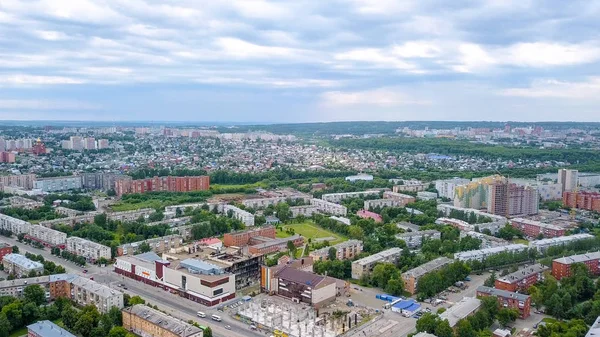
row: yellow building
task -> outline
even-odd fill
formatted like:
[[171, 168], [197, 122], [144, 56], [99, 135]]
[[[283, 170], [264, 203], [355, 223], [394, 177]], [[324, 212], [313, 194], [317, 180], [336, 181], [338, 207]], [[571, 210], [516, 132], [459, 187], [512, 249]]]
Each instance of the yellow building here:
[[139, 304], [122, 310], [123, 326], [125, 329], [141, 336], [166, 337], [203, 337], [202, 330], [188, 323], [151, 308], [145, 305]]

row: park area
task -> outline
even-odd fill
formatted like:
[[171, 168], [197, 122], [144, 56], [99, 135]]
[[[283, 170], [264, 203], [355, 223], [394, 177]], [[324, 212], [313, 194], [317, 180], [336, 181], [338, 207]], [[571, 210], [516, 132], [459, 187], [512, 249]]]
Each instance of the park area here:
[[283, 238], [291, 236], [292, 234], [289, 230], [293, 229], [294, 233], [304, 236], [307, 240], [310, 239], [314, 243], [318, 242], [329, 241], [330, 245], [337, 244], [347, 240], [347, 238], [340, 235], [327, 230], [321, 227], [310, 221], [306, 221], [301, 223], [284, 225], [280, 226], [277, 230], [276, 234], [278, 238]]

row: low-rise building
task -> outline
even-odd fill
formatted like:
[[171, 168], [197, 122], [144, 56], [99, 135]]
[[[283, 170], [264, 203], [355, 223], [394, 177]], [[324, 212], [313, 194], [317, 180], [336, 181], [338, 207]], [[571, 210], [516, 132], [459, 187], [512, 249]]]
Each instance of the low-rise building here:
[[44, 271], [44, 266], [41, 262], [33, 261], [22, 255], [14, 253], [12, 253], [4, 256], [2, 263], [4, 267], [4, 271], [7, 273], [17, 275], [15, 276], [20, 277], [28, 275], [32, 272], [36, 272], [38, 274], [42, 274]]
[[455, 253], [454, 258], [460, 261], [477, 260], [482, 261], [488, 257], [494, 255], [505, 252], [520, 252], [524, 250], [528, 249], [528, 246], [521, 244], [509, 244], [511, 245], [497, 247], [487, 248], [478, 250], [474, 250]]
[[391, 199], [400, 201], [402, 206], [406, 206], [407, 204], [415, 202], [416, 198], [410, 195], [395, 192], [389, 191], [385, 191], [383, 194], [383, 198], [386, 199]]
[[292, 218], [295, 218], [301, 215], [305, 217], [309, 217], [320, 212], [317, 206], [309, 205], [303, 205], [301, 206], [294, 206], [289, 208], [290, 211], [292, 215]]
[[560, 246], [568, 244], [582, 240], [593, 239], [595, 236], [588, 234], [576, 234], [574, 235], [557, 237], [539, 240], [530, 241], [529, 246], [536, 249], [540, 252], [544, 252], [550, 247]]
[[516, 291], [525, 292], [531, 286], [538, 282], [543, 281], [544, 277], [544, 271], [548, 270], [549, 268], [541, 264], [534, 264], [536, 265], [529, 266], [525, 268], [499, 278], [495, 280], [495, 288], [511, 292], [518, 292]]
[[496, 247], [505, 246], [510, 244], [510, 242], [503, 239], [498, 238], [494, 236], [484, 234], [479, 232], [473, 231], [461, 231], [460, 236], [462, 238], [469, 236], [481, 240], [481, 248], [489, 248]]
[[359, 279], [365, 274], [371, 273], [375, 265], [375, 264], [383, 262], [396, 263], [398, 259], [402, 252], [402, 249], [395, 247], [352, 262], [352, 279]]
[[412, 269], [406, 272], [401, 275], [404, 283], [404, 287], [411, 295], [415, 294], [418, 290], [418, 280], [423, 276], [434, 271], [440, 270], [442, 268], [452, 263], [454, 260], [444, 257], [439, 257], [420, 266]]
[[576, 263], [580, 263], [584, 264], [592, 275], [600, 275], [600, 251], [594, 252], [564, 257], [553, 260], [552, 265], [552, 275], [558, 280], [562, 279], [562, 278], [571, 276], [571, 266]]
[[67, 216], [68, 217], [76, 216], [82, 213], [81, 211], [76, 210], [60, 206], [54, 209], [56, 213]]
[[355, 214], [359, 217], [365, 219], [371, 219], [373, 220], [377, 223], [379, 223], [383, 221], [382, 217], [378, 214], [367, 210], [360, 210]]
[[404, 205], [401, 200], [391, 199], [372, 199], [370, 200], [365, 200], [363, 204], [363, 208], [366, 210], [374, 209], [378, 207], [380, 208], [387, 207], [401, 207]]
[[450, 225], [462, 231], [470, 231], [468, 232], [474, 231], [474, 225], [472, 225], [465, 221], [457, 219], [441, 217], [443, 218], [440, 218], [436, 219], [435, 223], [438, 224], [443, 224]]
[[330, 219], [332, 219], [341, 223], [346, 224], [344, 225], [350, 226], [351, 224], [351, 220], [349, 218], [336, 216], [331, 216]]
[[0, 214], [0, 229], [6, 230], [12, 232], [13, 235], [23, 234], [27, 234], [29, 232], [29, 228], [31, 224], [25, 221], [3, 214]]
[[481, 306], [481, 302], [479, 299], [470, 297], [465, 297], [442, 313], [439, 317], [443, 320], [447, 320], [451, 328], [454, 328], [459, 321], [468, 317], [474, 314]]
[[315, 198], [310, 199], [310, 204], [317, 207], [317, 210], [323, 213], [340, 216], [347, 216], [347, 209], [345, 206], [324, 200]]
[[18, 278], [11, 280], [0, 281], [0, 296], [8, 296], [20, 298], [24, 296], [24, 290], [27, 286], [34, 285], [38, 285], [44, 289], [46, 299], [50, 301], [60, 297], [70, 298], [71, 294], [70, 287], [70, 282], [79, 276], [72, 274], [55, 274], [57, 275], [39, 276], [28, 278]]
[[346, 177], [345, 180], [350, 182], [361, 181], [371, 181], [375, 178], [373, 176], [368, 174], [361, 173], [356, 175]]
[[418, 192], [423, 191], [428, 188], [428, 184], [426, 184], [420, 181], [412, 180], [402, 180], [403, 184], [395, 185], [394, 185], [392, 190], [397, 193], [402, 192]]
[[66, 249], [67, 251], [76, 255], [85, 257], [87, 261], [94, 262], [102, 258], [109, 260], [111, 259], [111, 248], [109, 247], [92, 241], [77, 237], [68, 237], [66, 244]]
[[405, 242], [409, 248], [414, 249], [421, 247], [424, 240], [430, 240], [441, 239], [441, 233], [436, 230], [425, 230], [423, 231], [409, 232], [398, 234], [397, 233], [396, 238]]
[[310, 199], [309, 196], [302, 194], [293, 195], [288, 197], [275, 197], [269, 198], [247, 199], [242, 201], [242, 204], [246, 207], [256, 209], [265, 208], [269, 206], [274, 206], [280, 203], [291, 201], [297, 201], [301, 200], [305, 203], [309, 202]]
[[193, 325], [142, 304], [138, 304], [122, 310], [123, 328], [137, 335], [142, 336], [173, 337], [202, 337], [203, 333], [201, 329]]
[[222, 209], [221, 213], [228, 215], [231, 214], [233, 218], [234, 218], [242, 222], [246, 227], [251, 227], [255, 225], [255, 218], [253, 214], [237, 207], [232, 205], [225, 204], [222, 205]]
[[58, 247], [64, 249], [66, 244], [67, 234], [53, 229], [38, 225], [31, 225], [29, 228], [29, 232], [24, 236], [27, 238], [36, 241], [48, 247]]
[[259, 243], [252, 245], [248, 246], [248, 252], [251, 254], [261, 255], [273, 253], [281, 251], [287, 250], [287, 246], [288, 242], [292, 242], [296, 248], [304, 245], [304, 237], [296, 234], [286, 238], [283, 238], [263, 240]]
[[104, 285], [84, 277], [77, 277], [70, 282], [71, 286], [71, 294], [70, 298], [78, 304], [82, 306], [92, 304], [96, 306], [99, 312], [103, 313], [107, 313], [112, 307], [116, 307], [122, 309], [124, 305], [123, 293], [112, 289]]
[[310, 252], [309, 255], [315, 260], [323, 261], [328, 259], [329, 251], [333, 247], [336, 251], [336, 259], [341, 260], [352, 259], [361, 253], [363, 249], [363, 245], [362, 241], [358, 240], [349, 240], [330, 247], [326, 247]]
[[531, 302], [531, 298], [529, 295], [512, 292], [507, 291], [484, 286], [477, 287], [477, 297], [483, 297], [492, 296], [497, 298], [499, 308], [505, 308], [516, 309], [519, 311], [521, 319], [525, 319], [530, 316]]
[[65, 329], [64, 329], [52, 322], [47, 320], [42, 320], [27, 326], [27, 337], [77, 337]]
[[438, 194], [434, 192], [422, 191], [417, 193], [417, 198], [423, 200], [435, 200], [438, 198]]
[[0, 243], [0, 263], [4, 257], [5, 256], [9, 254], [12, 254], [13, 252], [12, 246], [7, 243], [1, 242]]
[[140, 218], [140, 217], [144, 218], [148, 218], [152, 214], [156, 212], [156, 210], [151, 208], [142, 209], [127, 211], [118, 212], [106, 213], [108, 220], [127, 222], [128, 221], [134, 221]]
[[592, 325], [585, 336], [586, 337], [593, 337], [600, 336], [600, 316], [599, 316]]
[[536, 237], [541, 234], [546, 238], [550, 238], [564, 236], [566, 231], [565, 228], [554, 225], [532, 220], [520, 218], [515, 218], [510, 220], [511, 226], [519, 230], [529, 237]]
[[250, 241], [253, 237], [265, 237], [273, 239], [277, 238], [276, 237], [276, 230], [274, 226], [265, 226], [256, 228], [229, 233], [225, 233], [223, 238], [223, 242], [226, 247], [234, 246], [238, 247], [242, 247], [248, 245]]
[[323, 194], [321, 199], [329, 202], [338, 203], [345, 199], [352, 198], [359, 198], [367, 196], [377, 196], [380, 194], [380, 190], [366, 190], [368, 191], [355, 192], [337, 193]]
[[139, 253], [139, 248], [141, 244], [147, 243], [150, 247], [152, 251], [159, 254], [179, 247], [183, 244], [183, 237], [177, 234], [174, 234], [156, 238], [152, 238], [132, 243], [125, 244], [117, 247], [117, 256], [128, 255], [134, 255]]

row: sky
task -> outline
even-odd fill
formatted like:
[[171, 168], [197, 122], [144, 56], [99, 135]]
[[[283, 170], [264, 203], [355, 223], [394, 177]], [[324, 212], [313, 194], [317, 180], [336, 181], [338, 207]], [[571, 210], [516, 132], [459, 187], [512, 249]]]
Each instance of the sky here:
[[268, 123], [377, 120], [600, 121], [600, 0], [295, 0], [291, 1], [233, 0], [0, 0], [0, 120], [207, 121]]

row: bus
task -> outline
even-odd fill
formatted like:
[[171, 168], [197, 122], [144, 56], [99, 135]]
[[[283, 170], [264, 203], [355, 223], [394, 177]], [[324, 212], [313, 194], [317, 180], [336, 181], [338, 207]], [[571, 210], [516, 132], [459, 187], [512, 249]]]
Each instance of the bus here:
[[220, 316], [212, 314], [214, 315], [211, 316], [212, 320], [219, 322], [222, 320]]

